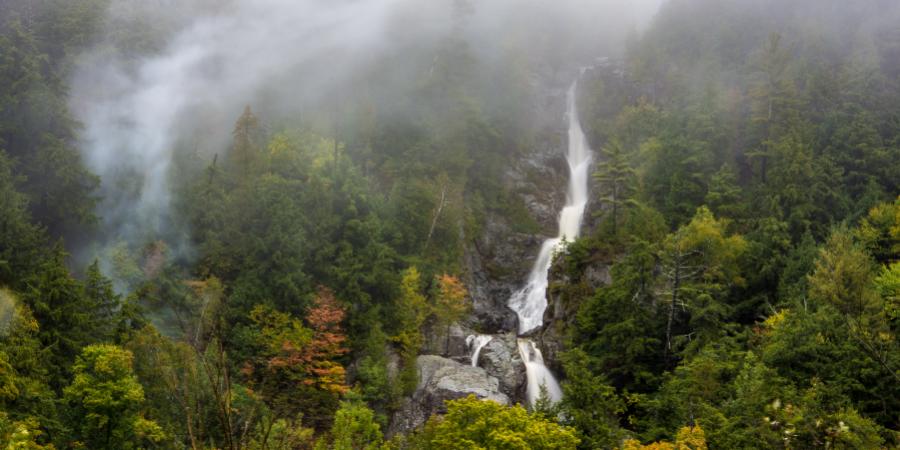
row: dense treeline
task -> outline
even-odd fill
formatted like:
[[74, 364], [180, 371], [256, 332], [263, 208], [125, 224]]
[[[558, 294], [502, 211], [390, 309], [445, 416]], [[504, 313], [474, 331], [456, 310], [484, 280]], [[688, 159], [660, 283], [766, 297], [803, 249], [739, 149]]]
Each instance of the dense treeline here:
[[[463, 257], [490, 214], [501, 216], [518, 232], [538, 229], [519, 195], [501, 181], [505, 166], [548, 141], [538, 124], [536, 72], [558, 74], [583, 48], [560, 49], [550, 26], [507, 38], [491, 65], [458, 33], [471, 18], [473, 5], [454, 1], [451, 33], [401, 55], [416, 69], [400, 77], [394, 60], [379, 61], [365, 73], [375, 81], [355, 84], [317, 108], [284, 118], [255, 103], [234, 112], [234, 125], [209, 140], [230, 142], [209, 154], [179, 147], [172, 167], [172, 215], [183, 219], [161, 234], [102, 236], [117, 244], [96, 253], [85, 242], [106, 231], [100, 189], [102, 181], [88, 170], [77, 149], [80, 128], [69, 108], [68, 79], [86, 49], [132, 62], [160, 51], [174, 24], [151, 12], [109, 16], [107, 0], [12, 0], [0, 12], [0, 445], [12, 448], [281, 448], [641, 448], [643, 442], [662, 448], [876, 448], [900, 443], [900, 198], [900, 37], [896, 5], [878, 0], [860, 2], [672, 0], [647, 31], [630, 42], [622, 61], [587, 70], [580, 87], [581, 116], [598, 154], [593, 194], [598, 202], [596, 228], [569, 246], [555, 267], [554, 295], [578, 309], [567, 324], [569, 341], [560, 361], [565, 399], [559, 406], [541, 402], [531, 411], [467, 398], [448, 403], [448, 412], [410, 435], [384, 436], [389, 417], [418, 382], [414, 359], [470, 312]], [[411, 81], [391, 105], [377, 88], [394, 76]], [[612, 282], [593, 287], [587, 268], [608, 265]]]
[[[17, 448], [346, 448], [380, 447], [389, 415], [416, 384], [415, 359], [425, 342], [425, 330], [439, 334], [468, 311], [467, 291], [459, 277], [465, 244], [486, 213], [524, 218], [522, 202], [497, 180], [502, 165], [533, 145], [531, 115], [514, 107], [533, 95], [520, 79], [526, 67], [513, 65], [499, 75], [477, 62], [466, 40], [451, 35], [420, 51], [422, 69], [404, 95], [421, 100], [414, 105], [385, 107], [362, 84], [333, 106], [269, 124], [248, 105], [230, 130], [220, 131], [232, 144], [209, 155], [180, 151], [173, 172], [173, 208], [182, 221], [165, 232], [187, 241], [191, 250], [173, 246], [167, 234], [103, 236], [103, 241], [120, 241], [96, 254], [83, 270], [67, 251], [80, 248], [93, 235], [108, 231], [102, 207], [98, 178], [90, 173], [77, 150], [79, 126], [68, 110], [67, 80], [80, 53], [102, 41], [99, 51], [131, 62], [160, 50], [171, 25], [149, 11], [142, 21], [139, 3], [122, 2], [140, 14], [107, 15], [108, 1], [9, 1], [0, 25], [0, 109], [0, 443]], [[464, 422], [435, 424], [422, 437], [395, 437], [394, 447], [445, 446], [450, 434], [464, 432]], [[526, 427], [555, 430], [569, 442], [577, 440], [571, 431], [517, 408], [509, 433], [530, 434]], [[494, 414], [472, 400], [460, 402], [461, 415]], [[468, 6], [459, 4], [452, 20], [467, 21]], [[390, 61], [372, 73], [391, 73]]]
[[[564, 297], [581, 305], [570, 327], [572, 348], [564, 360], [567, 394], [563, 409], [569, 422], [584, 433], [583, 448], [613, 447], [625, 436], [645, 441], [674, 440], [681, 426], [701, 427], [710, 448], [873, 448], [898, 445], [900, 353], [895, 313], [900, 221], [900, 136], [897, 7], [886, 2], [789, 2], [703, 1], [674, 1], [664, 6], [650, 30], [630, 45], [621, 67], [600, 68], [584, 85], [582, 106], [593, 140], [604, 156], [594, 177], [602, 216], [596, 233], [572, 245], [561, 268], [570, 281], [556, 286]], [[591, 293], [584, 268], [599, 261], [611, 265], [611, 283]]]

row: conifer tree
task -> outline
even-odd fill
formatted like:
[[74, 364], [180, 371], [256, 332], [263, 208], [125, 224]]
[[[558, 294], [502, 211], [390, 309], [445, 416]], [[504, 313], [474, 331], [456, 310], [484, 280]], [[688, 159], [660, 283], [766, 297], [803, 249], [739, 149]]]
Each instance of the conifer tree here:
[[85, 294], [93, 306], [93, 315], [92, 320], [97, 324], [98, 338], [108, 340], [112, 338], [116, 325], [116, 318], [120, 311], [122, 304], [121, 299], [115, 292], [111, 281], [103, 276], [99, 268], [99, 264], [96, 259], [88, 268], [85, 283]]
[[601, 192], [601, 203], [611, 208], [612, 233], [616, 236], [621, 210], [634, 204], [633, 196], [637, 188], [637, 178], [636, 173], [629, 163], [620, 142], [616, 140], [612, 140], [603, 147], [602, 152], [605, 158], [598, 165], [598, 169], [593, 175], [594, 179], [600, 184]]
[[233, 139], [233, 146], [229, 155], [229, 159], [233, 170], [239, 181], [246, 181], [257, 169], [260, 162], [261, 154], [261, 147], [259, 141], [261, 137], [261, 130], [258, 118], [253, 113], [248, 104], [236, 122], [232, 133]]
[[780, 131], [794, 122], [794, 100], [795, 91], [791, 71], [791, 50], [784, 47], [781, 35], [773, 32], [755, 56], [755, 79], [749, 93], [751, 101], [751, 123], [755, 126], [759, 144], [758, 149], [747, 154], [759, 162], [759, 172], [761, 183], [766, 184], [771, 144], [780, 136]]

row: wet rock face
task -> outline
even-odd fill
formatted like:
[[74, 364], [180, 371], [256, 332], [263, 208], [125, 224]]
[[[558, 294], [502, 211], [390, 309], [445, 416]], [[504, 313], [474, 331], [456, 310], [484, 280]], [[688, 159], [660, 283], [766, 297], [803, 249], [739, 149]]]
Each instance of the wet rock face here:
[[389, 428], [389, 435], [407, 432], [421, 426], [432, 414], [442, 414], [446, 412], [446, 401], [473, 395], [481, 399], [494, 401], [504, 405], [510, 405], [510, 398], [500, 391], [498, 378], [488, 375], [484, 369], [463, 364], [436, 355], [424, 355], [417, 358], [417, 365], [419, 380], [417, 388], [413, 395], [404, 400], [399, 410], [394, 416]]
[[467, 253], [467, 268], [469, 272], [469, 291], [473, 301], [472, 316], [469, 322], [472, 328], [480, 332], [498, 333], [517, 330], [517, 317], [514, 311], [507, 306], [508, 299], [521, 281], [519, 281], [529, 269], [527, 262], [534, 258], [523, 249], [538, 248], [540, 240], [530, 236], [516, 235], [510, 231], [509, 227], [500, 221], [487, 221], [483, 237], [475, 241], [473, 246]]
[[478, 361], [478, 366], [484, 368], [488, 375], [495, 377], [499, 382], [500, 391], [514, 401], [523, 402], [525, 397], [526, 379], [526, 369], [519, 353], [514, 332], [504, 335], [497, 335], [481, 350]]

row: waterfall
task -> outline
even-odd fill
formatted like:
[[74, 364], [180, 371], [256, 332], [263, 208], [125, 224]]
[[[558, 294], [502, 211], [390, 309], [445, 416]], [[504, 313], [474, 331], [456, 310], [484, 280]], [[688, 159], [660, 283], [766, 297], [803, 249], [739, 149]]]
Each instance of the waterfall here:
[[490, 335], [469, 335], [466, 339], [466, 343], [468, 347], [472, 348], [471, 365], [476, 368], [480, 352], [484, 346], [490, 342], [494, 337]]
[[[525, 286], [513, 294], [507, 304], [517, 313], [519, 320], [519, 334], [523, 335], [541, 326], [543, 322], [543, 315], [547, 306], [546, 291], [548, 284], [548, 273], [555, 252], [563, 241], [571, 241], [578, 237], [588, 199], [588, 180], [592, 154], [579, 121], [576, 102], [576, 81], [569, 87], [567, 95], [568, 149], [566, 157], [570, 174], [567, 192], [567, 200], [559, 215], [558, 236], [545, 240]], [[523, 338], [519, 339], [519, 350], [526, 365], [528, 382], [528, 401], [533, 405], [539, 394], [540, 385], [545, 385], [553, 402], [560, 400], [562, 394], [558, 384], [552, 374], [544, 365], [542, 356], [535, 344], [528, 339]]]
[[520, 338], [518, 342], [519, 351], [526, 367], [527, 387], [527, 395], [528, 403], [533, 406], [540, 397], [542, 385], [546, 388], [549, 399], [554, 403], [558, 402], [562, 397], [562, 391], [560, 386], [555, 378], [548, 368], [544, 364], [542, 354], [535, 344], [530, 339]]

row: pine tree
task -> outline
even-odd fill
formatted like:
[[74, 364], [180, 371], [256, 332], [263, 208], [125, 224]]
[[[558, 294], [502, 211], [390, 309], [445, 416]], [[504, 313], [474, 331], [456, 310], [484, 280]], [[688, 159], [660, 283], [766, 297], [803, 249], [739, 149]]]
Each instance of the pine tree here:
[[764, 185], [767, 181], [770, 146], [779, 136], [781, 131], [796, 121], [795, 98], [795, 88], [791, 70], [791, 50], [783, 47], [781, 34], [772, 33], [764, 45], [755, 56], [755, 72], [756, 78], [752, 84], [749, 93], [751, 104], [751, 123], [755, 126], [759, 144], [759, 149], [748, 153], [750, 157], [758, 160], [760, 179]]
[[600, 184], [601, 194], [600, 203], [611, 208], [612, 233], [616, 236], [621, 210], [635, 204], [633, 196], [637, 188], [637, 176], [635, 170], [630, 165], [619, 141], [613, 140], [601, 149], [605, 159], [598, 164], [598, 169], [593, 175], [594, 179]]
[[49, 258], [41, 263], [37, 272], [27, 279], [25, 283], [27, 287], [22, 294], [23, 301], [30, 307], [39, 325], [39, 338], [43, 344], [51, 349], [53, 358], [51, 385], [60, 388], [64, 381], [64, 374], [82, 347], [96, 341], [95, 324], [91, 315], [94, 305], [85, 294], [83, 286], [71, 276], [66, 266], [66, 254], [60, 246], [55, 246]]
[[115, 292], [111, 281], [103, 276], [99, 268], [99, 264], [96, 259], [87, 269], [85, 284], [85, 294], [92, 303], [93, 320], [98, 332], [98, 338], [104, 340], [111, 340], [117, 324], [117, 317], [122, 306], [122, 302], [120, 297]]
[[30, 222], [31, 218], [27, 208], [28, 204], [26, 196], [18, 192], [15, 185], [22, 178], [14, 175], [11, 162], [4, 151], [0, 148], [0, 285], [20, 287], [22, 275], [33, 273], [43, 256], [41, 247], [44, 240], [43, 230]]
[[245, 181], [257, 170], [260, 162], [261, 152], [259, 141], [261, 137], [261, 130], [258, 118], [253, 114], [249, 105], [247, 105], [235, 124], [232, 134], [233, 138], [233, 146], [229, 155], [229, 159], [233, 170], [238, 180]]

